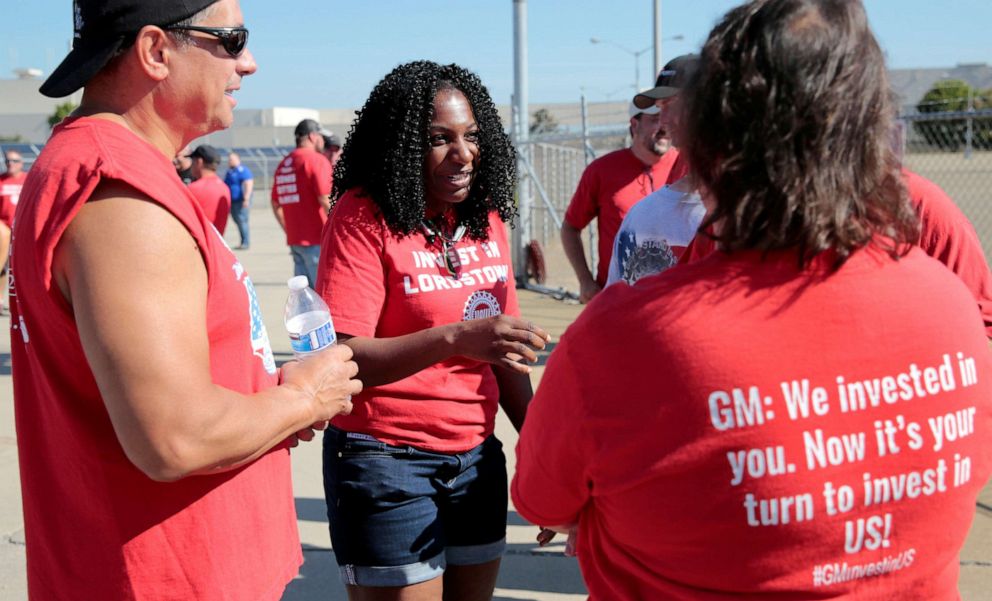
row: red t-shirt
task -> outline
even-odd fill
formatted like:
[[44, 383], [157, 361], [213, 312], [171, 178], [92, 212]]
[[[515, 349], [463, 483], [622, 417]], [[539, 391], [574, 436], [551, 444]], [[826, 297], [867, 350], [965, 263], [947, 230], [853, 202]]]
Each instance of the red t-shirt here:
[[598, 265], [596, 269], [596, 280], [601, 286], [605, 285], [615, 237], [624, 217], [632, 205], [668, 182], [679, 152], [674, 149], [667, 152], [650, 168], [644, 165], [628, 147], [605, 155], [591, 162], [583, 173], [564, 217], [565, 221], [578, 230], [584, 229], [593, 219], [597, 219], [598, 242]]
[[552, 354], [520, 435], [512, 494], [516, 510], [533, 523], [548, 525], [579, 523], [578, 556], [591, 599], [957, 599], [958, 555], [974, 515], [976, 499], [992, 469], [992, 360], [975, 303], [956, 276], [916, 248], [898, 262], [875, 250], [858, 251], [834, 274], [825, 269], [832, 257], [824, 256], [808, 271], [798, 272], [794, 252], [775, 252], [762, 263], [759, 252], [716, 253], [695, 264], [678, 266], [632, 286], [610, 286], [585, 309]]
[[7, 225], [8, 227], [12, 227], [14, 216], [23, 184], [27, 176], [27, 172], [22, 172], [17, 175], [11, 175], [8, 173], [0, 174], [0, 221]]
[[230, 189], [215, 173], [205, 173], [201, 178], [191, 183], [189, 189], [199, 203], [208, 221], [212, 223], [222, 236], [225, 232], [231, 205]]
[[[384, 338], [395, 337], [449, 323], [504, 314], [519, 316], [511, 256], [504, 225], [495, 212], [490, 215], [489, 241], [463, 238], [454, 245], [461, 263], [457, 280], [449, 275], [441, 258], [440, 243], [430, 244], [422, 230], [403, 237], [391, 232], [372, 200], [350, 189], [336, 204], [324, 235], [317, 279], [317, 291], [329, 304], [336, 331], [354, 336]], [[396, 382], [366, 389], [355, 398], [352, 415], [335, 417], [333, 424], [346, 431], [366, 433], [388, 443], [447, 453], [463, 452], [475, 447], [493, 432], [499, 397], [498, 386], [490, 364], [462, 357], [452, 357]]]
[[941, 261], [957, 274], [976, 298], [986, 326], [987, 335], [992, 338], [992, 274], [986, 261], [981, 244], [973, 225], [942, 189], [933, 182], [905, 168], [903, 174], [910, 201], [919, 213], [921, 225], [921, 236], [919, 244], [929, 255]]
[[[208, 274], [207, 321], [211, 377], [217, 385], [248, 394], [276, 385], [276, 368], [253, 286], [245, 270], [211, 226], [165, 156], [120, 125], [98, 118], [70, 118], [58, 125], [25, 182], [14, 234], [11, 286], [11, 309], [14, 399], [25, 525], [29, 593], [38, 599], [278, 599], [302, 562], [294, 509], [289, 454], [285, 448], [274, 450], [248, 466], [221, 474], [190, 477], [171, 483], [154, 482], [129, 462], [117, 438], [82, 347], [73, 312], [52, 279], [53, 252], [70, 222], [102, 180], [121, 180], [160, 204], [187, 228], [200, 250]], [[135, 331], [135, 353], [155, 341], [155, 332]]]
[[[674, 183], [689, 174], [688, 162], [682, 154], [677, 154], [674, 164], [671, 167], [671, 169], [665, 183], [667, 185]], [[677, 149], [673, 149], [672, 152], [678, 152]]]
[[310, 148], [297, 148], [284, 158], [276, 169], [275, 178], [271, 193], [272, 204], [282, 206], [285, 225], [287, 245], [310, 246], [320, 244], [323, 227], [328, 217], [318, 201], [318, 196], [330, 195], [332, 181], [332, 171], [330, 163], [323, 155]]
[[[907, 169], [903, 169], [904, 182], [911, 204], [917, 211], [920, 218], [921, 235], [918, 244], [929, 255], [942, 262], [962, 280], [977, 301], [985, 324], [987, 336], [992, 338], [992, 277], [978, 237], [971, 223], [942, 189], [933, 182]], [[705, 257], [716, 250], [715, 242], [706, 235], [697, 235], [680, 259], [680, 263], [693, 263]]]

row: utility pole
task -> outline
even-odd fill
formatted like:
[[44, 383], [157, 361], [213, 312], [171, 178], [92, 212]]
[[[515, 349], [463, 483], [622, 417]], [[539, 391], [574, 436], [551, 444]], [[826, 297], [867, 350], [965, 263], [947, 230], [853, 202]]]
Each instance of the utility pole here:
[[652, 81], [662, 69], [662, 37], [661, 14], [661, 0], [653, 0], [653, 18], [654, 27], [653, 31], [654, 39], [654, 56]]

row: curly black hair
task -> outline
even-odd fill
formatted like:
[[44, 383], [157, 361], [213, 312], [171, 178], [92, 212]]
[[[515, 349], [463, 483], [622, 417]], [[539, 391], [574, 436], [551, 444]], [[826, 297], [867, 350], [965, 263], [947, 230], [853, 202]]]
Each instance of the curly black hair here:
[[711, 33], [702, 50], [700, 68], [687, 85], [682, 113], [686, 142], [680, 148], [717, 205], [702, 227], [720, 222], [718, 239], [726, 250], [797, 248], [802, 265], [829, 248], [837, 253], [837, 266], [857, 249], [871, 243], [887, 250], [894, 258], [905, 253], [918, 236], [918, 222], [905, 197], [898, 160], [891, 145], [894, 112], [882, 52], [869, 27], [862, 3], [857, 0], [754, 0], [730, 11]]
[[455, 64], [442, 65], [429, 61], [416, 61], [397, 66], [376, 85], [352, 125], [335, 170], [331, 201], [335, 204], [348, 189], [359, 187], [371, 198], [383, 215], [388, 226], [396, 233], [406, 235], [418, 230], [425, 213], [424, 159], [429, 149], [428, 129], [433, 117], [434, 100], [439, 90], [456, 89], [464, 94], [470, 104], [479, 128], [478, 142], [480, 161], [467, 199], [455, 206], [458, 223], [464, 225], [469, 236], [476, 239], [488, 239], [488, 214], [495, 209], [505, 223], [515, 217], [516, 154], [488, 92], [476, 75]]

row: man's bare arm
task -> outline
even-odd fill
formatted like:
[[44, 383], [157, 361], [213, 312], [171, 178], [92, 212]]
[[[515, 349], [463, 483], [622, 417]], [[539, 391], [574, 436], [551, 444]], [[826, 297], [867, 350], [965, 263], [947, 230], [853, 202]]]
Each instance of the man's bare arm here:
[[585, 253], [580, 231], [567, 222], [563, 222], [560, 232], [563, 249], [578, 279], [580, 287], [580, 302], [585, 303], [589, 302], [601, 289], [591, 272], [585, 257]]
[[122, 447], [131, 461], [152, 479], [168, 481], [190, 475], [236, 468], [253, 460], [307, 426], [351, 410], [347, 396], [361, 391], [350, 350], [340, 346], [300, 364], [288, 364], [284, 372], [284, 385], [246, 396], [216, 385], [211, 380], [206, 308], [207, 276], [202, 256], [192, 236], [172, 214], [131, 188], [115, 183], [101, 185], [72, 221], [55, 251], [53, 270], [57, 284], [72, 307], [81, 342]]

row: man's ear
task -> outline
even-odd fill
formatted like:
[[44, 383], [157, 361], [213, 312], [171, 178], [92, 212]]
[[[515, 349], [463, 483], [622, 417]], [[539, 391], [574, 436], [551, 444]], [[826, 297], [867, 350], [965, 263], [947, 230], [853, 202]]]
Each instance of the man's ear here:
[[169, 64], [173, 54], [177, 50], [174, 42], [165, 31], [158, 27], [149, 25], [142, 28], [138, 33], [133, 47], [130, 51], [135, 53], [138, 59], [138, 64], [143, 72], [151, 79], [157, 82], [163, 81], [169, 75]]

